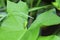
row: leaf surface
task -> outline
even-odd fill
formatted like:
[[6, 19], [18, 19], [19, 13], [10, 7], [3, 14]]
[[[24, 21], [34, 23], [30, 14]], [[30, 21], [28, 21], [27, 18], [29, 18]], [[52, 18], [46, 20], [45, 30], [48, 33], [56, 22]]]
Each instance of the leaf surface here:
[[29, 17], [24, 15], [28, 15], [28, 7], [26, 3], [21, 1], [19, 3], [15, 3], [11, 2], [8, 0], [7, 1], [7, 16], [4, 20], [1, 26], [0, 31], [0, 40], [18, 40], [24, 33], [27, 29], [26, 28], [26, 23], [28, 18]]

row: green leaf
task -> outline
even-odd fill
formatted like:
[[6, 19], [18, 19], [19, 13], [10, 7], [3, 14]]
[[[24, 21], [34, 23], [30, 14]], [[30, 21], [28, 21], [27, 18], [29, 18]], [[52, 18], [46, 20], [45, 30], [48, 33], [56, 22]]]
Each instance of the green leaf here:
[[60, 17], [57, 16], [55, 12], [55, 9], [51, 9], [53, 10], [50, 10], [39, 15], [37, 18], [32, 24], [28, 30], [29, 31], [26, 31], [24, 35], [19, 39], [22, 40], [26, 40], [24, 39], [29, 40], [36, 40], [38, 38], [40, 26], [41, 27], [45, 26], [43, 25], [48, 26], [58, 24], [60, 24]]
[[0, 40], [17, 40], [23, 35], [26, 30], [25, 30], [13, 31], [12, 29], [12, 31], [8, 29], [0, 28]]
[[37, 39], [40, 40], [49, 40], [53, 37], [51, 36], [41, 36]]
[[28, 15], [28, 7], [26, 3], [21, 1], [18, 3], [14, 3], [7, 0], [7, 16], [3, 22], [0, 28], [0, 40], [17, 40], [24, 34], [27, 29], [26, 28], [26, 23], [28, 18], [29, 17], [25, 15]]
[[60, 37], [55, 35], [50, 35], [52, 36], [41, 36], [37, 39], [40, 40], [60, 40]]
[[42, 23], [43, 25], [48, 26], [58, 24], [60, 24], [60, 17], [58, 16], [57, 15], [55, 9], [51, 9], [51, 10], [45, 12], [41, 14], [37, 17], [38, 22]]
[[7, 1], [7, 8], [8, 16], [6, 17], [6, 21], [5, 19], [2, 25], [2, 28], [5, 28], [13, 30], [21, 30], [25, 29], [26, 25], [25, 27], [25, 24], [27, 21], [28, 16], [26, 16], [24, 15], [28, 15], [28, 6], [26, 5], [27, 4], [21, 1], [18, 3], [17, 4], [9, 1]]
[[55, 0], [55, 2], [53, 2], [53, 4], [59, 11], [60, 9], [60, 0]]

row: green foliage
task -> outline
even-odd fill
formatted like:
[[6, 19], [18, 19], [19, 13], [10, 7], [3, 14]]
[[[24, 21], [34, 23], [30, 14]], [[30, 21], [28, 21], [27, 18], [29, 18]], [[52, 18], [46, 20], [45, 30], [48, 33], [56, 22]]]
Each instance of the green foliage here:
[[0, 8], [3, 7], [5, 7], [5, 3], [3, 2], [6, 0], [0, 0]]
[[[2, 24], [0, 30], [0, 40], [18, 40], [20, 36], [24, 33], [25, 30], [28, 30], [26, 28], [26, 24], [28, 16], [24, 16], [28, 14], [28, 8], [26, 4], [27, 3], [25, 3], [21, 1], [17, 4], [13, 3], [14, 2], [7, 1], [7, 11], [8, 13], [6, 18]], [[13, 7], [12, 8], [12, 6], [13, 6]], [[17, 8], [18, 8], [18, 9], [17, 10]]]
[[60, 37], [55, 35], [50, 35], [52, 36], [46, 36], [48, 37], [42, 36], [44, 37], [40, 36], [38, 40], [60, 40]]
[[27, 30], [23, 36], [22, 36], [21, 40], [25, 40], [23, 39], [30, 40], [37, 40], [39, 33], [39, 29], [44, 26], [48, 26], [56, 24], [60, 24], [60, 17], [59, 17], [55, 14], [55, 10], [53, 9], [51, 10], [50, 10], [44, 13], [40, 14], [37, 18], [32, 24], [28, 30], [28, 32]]
[[[60, 40], [60, 36], [58, 36], [53, 34], [53, 35], [50, 36], [39, 36], [39, 33], [41, 31], [41, 27], [51, 26], [51, 25], [57, 25], [57, 24], [60, 24], [60, 17], [56, 15], [56, 11], [55, 8], [51, 9], [50, 10], [46, 11], [38, 15], [34, 22], [30, 25], [29, 29], [27, 29], [27, 23], [29, 22], [27, 21], [28, 20], [28, 17], [30, 17], [30, 16], [28, 16], [29, 12], [35, 11], [40, 9], [41, 10], [42, 8], [46, 8], [51, 5], [43, 6], [42, 7], [40, 6], [40, 7], [36, 7], [31, 9], [28, 8], [28, 5], [26, 3], [28, 3], [29, 2], [29, 4], [32, 6], [31, 4], [33, 4], [33, 2], [34, 0], [30, 0], [28, 1], [28, 0], [26, 0], [26, 2], [20, 1], [18, 3], [15, 3], [8, 0], [7, 0], [7, 8], [6, 8], [7, 9], [6, 12], [7, 12], [7, 15], [4, 16], [4, 14], [2, 15], [0, 14], [0, 17], [2, 17], [0, 18], [0, 40]], [[39, 6], [39, 3], [41, 2], [41, 0], [38, 0], [36, 6]], [[1, 19], [1, 18], [3, 18], [3, 19]], [[2, 22], [2, 20], [4, 21]], [[14, 0], [13, 0], [14, 1]], [[4, 20], [3, 19], [4, 19]], [[2, 23], [1, 22], [2, 22]], [[60, 35], [60, 34], [59, 35]]]
[[60, 9], [60, 0], [55, 0], [57, 1], [53, 2], [53, 4], [59, 11]]
[[38, 10], [44, 8], [46, 8], [51, 5], [45, 5], [47, 6], [37, 7], [31, 8], [30, 7], [29, 12]]

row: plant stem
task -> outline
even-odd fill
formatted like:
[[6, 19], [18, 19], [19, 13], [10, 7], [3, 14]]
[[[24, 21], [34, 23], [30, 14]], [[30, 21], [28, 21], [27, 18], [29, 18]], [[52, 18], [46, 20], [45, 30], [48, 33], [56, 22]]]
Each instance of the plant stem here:
[[1, 7], [5, 7], [5, 0], [0, 0], [1, 6]]
[[30, 9], [29, 12], [38, 10], [42, 8], [46, 8], [52, 5], [47, 5], [45, 6], [39, 7], [35, 7]]
[[38, 6], [39, 6], [39, 5], [41, 1], [42, 0], [38, 0], [37, 4], [35, 5]]

